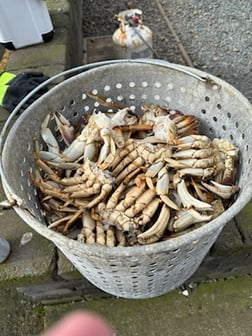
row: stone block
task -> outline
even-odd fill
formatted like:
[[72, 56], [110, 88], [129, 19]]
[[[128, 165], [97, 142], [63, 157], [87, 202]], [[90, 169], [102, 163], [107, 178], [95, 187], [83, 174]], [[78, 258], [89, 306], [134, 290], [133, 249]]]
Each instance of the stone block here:
[[229, 255], [235, 253], [243, 248], [243, 242], [240, 235], [239, 231], [234, 220], [231, 220], [226, 224], [221, 233], [217, 239], [211, 250], [211, 254], [212, 256], [225, 255]]
[[[11, 246], [11, 251], [10, 255], [6, 261], [0, 265], [0, 281], [9, 280], [26, 277], [50, 277], [55, 265], [55, 246], [48, 240], [38, 234], [19, 218], [13, 210], [4, 210], [0, 212], [0, 236], [7, 239]], [[32, 236], [31, 240], [26, 243], [22, 242], [23, 235], [28, 233]]]
[[244, 243], [245, 246], [247, 247], [251, 247], [252, 250], [252, 201], [250, 201], [242, 210], [236, 217], [236, 219], [237, 225], [241, 233]]
[[70, 6], [69, 1], [65, 0], [46, 0], [47, 6], [50, 13], [50, 15], [60, 14], [64, 13], [68, 13], [70, 9]]
[[47, 44], [45, 48], [45, 44], [42, 44], [23, 49], [17, 50], [11, 53], [11, 57], [10, 58], [7, 66], [5, 71], [22, 71], [22, 69], [27, 69], [27, 68], [39, 70], [42, 67], [48, 66], [63, 65], [65, 64], [66, 46], [63, 44]]
[[77, 279], [84, 278], [64, 254], [58, 249], [57, 269], [57, 274], [61, 277], [65, 279]]

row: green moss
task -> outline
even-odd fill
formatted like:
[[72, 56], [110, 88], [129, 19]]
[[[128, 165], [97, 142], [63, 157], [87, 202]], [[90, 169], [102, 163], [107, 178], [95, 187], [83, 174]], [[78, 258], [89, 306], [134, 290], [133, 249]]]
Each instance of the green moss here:
[[40, 319], [44, 318], [45, 313], [44, 306], [40, 305], [36, 306], [35, 306], [34, 310], [34, 314]]
[[144, 335], [153, 336], [165, 336], [169, 335], [184, 336], [200, 336], [204, 335], [209, 336], [219, 335], [226, 336], [249, 335], [251, 331], [251, 310], [252, 304], [251, 291], [252, 277], [244, 277], [244, 278], [225, 280], [200, 284], [188, 297], [182, 295], [180, 291], [176, 290], [157, 298], [138, 300], [121, 299], [113, 297], [98, 300], [84, 301], [76, 303], [58, 305], [57, 307], [47, 306], [45, 312], [45, 319], [48, 326], [52, 324], [56, 320], [69, 311], [80, 309], [92, 311], [97, 313], [104, 317], [115, 329], [120, 336], [140, 336]]

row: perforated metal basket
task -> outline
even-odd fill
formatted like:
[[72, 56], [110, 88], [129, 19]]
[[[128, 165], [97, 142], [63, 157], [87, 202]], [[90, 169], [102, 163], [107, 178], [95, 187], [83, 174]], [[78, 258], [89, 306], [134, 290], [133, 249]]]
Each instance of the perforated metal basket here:
[[[15, 110], [6, 124], [1, 136], [2, 152], [1, 165], [3, 186], [9, 199], [15, 199], [18, 205], [13, 208], [26, 223], [40, 234], [53, 242], [88, 280], [101, 289], [116, 296], [130, 298], [144, 298], [158, 296], [180, 286], [194, 273], [227, 222], [235, 216], [251, 200], [252, 190], [251, 158], [252, 148], [252, 108], [247, 99], [233, 87], [218, 78], [197, 70], [156, 60], [121, 60], [86, 65], [62, 74], [68, 75], [75, 71], [79, 73], [57, 85], [23, 112], [9, 131], [7, 131], [20, 107]], [[211, 137], [223, 137], [235, 144], [240, 150], [238, 182], [240, 187], [240, 192], [235, 202], [220, 216], [202, 227], [176, 238], [146, 246], [122, 247], [107, 247], [85, 244], [68, 238], [47, 228], [39, 205], [36, 191], [30, 182], [28, 171], [35, 166], [32, 157], [34, 133], [39, 132], [42, 120], [48, 112], [60, 111], [75, 124], [84, 113], [89, 113], [98, 104], [84, 94], [91, 91], [126, 105], [139, 107], [143, 102], [165, 106], [180, 110], [187, 114], [193, 114], [201, 121], [202, 127], [200, 132]]]

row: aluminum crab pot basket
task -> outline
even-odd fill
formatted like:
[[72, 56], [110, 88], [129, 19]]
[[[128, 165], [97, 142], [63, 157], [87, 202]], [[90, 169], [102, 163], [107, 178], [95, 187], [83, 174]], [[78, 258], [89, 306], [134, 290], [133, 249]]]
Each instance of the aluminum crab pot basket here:
[[[181, 286], [197, 269], [227, 222], [237, 215], [250, 200], [252, 193], [252, 139], [251, 135], [252, 123], [252, 109], [248, 100], [232, 86], [210, 74], [186, 67], [155, 60], [118, 60], [91, 64], [73, 69], [62, 74], [65, 79], [32, 104], [16, 119], [12, 114], [2, 133], [2, 151], [1, 164], [3, 185], [8, 199], [16, 202], [14, 208], [18, 215], [33, 229], [54, 243], [72, 263], [81, 274], [97, 287], [115, 296], [129, 298], [146, 298], [159, 296]], [[85, 94], [91, 92], [128, 106], [139, 107], [142, 103], [157, 104], [180, 110], [187, 114], [194, 114], [201, 121], [201, 133], [213, 138], [220, 137], [228, 139], [239, 148], [239, 164], [237, 181], [240, 191], [231, 206], [215, 219], [196, 229], [177, 237], [148, 245], [123, 247], [107, 247], [96, 244], [86, 244], [70, 238], [47, 227], [38, 198], [37, 192], [30, 180], [28, 173], [34, 169], [33, 149], [34, 145], [34, 135], [39, 134], [42, 121], [49, 112], [59, 111], [75, 124], [83, 118], [83, 114], [90, 113], [98, 104]]]

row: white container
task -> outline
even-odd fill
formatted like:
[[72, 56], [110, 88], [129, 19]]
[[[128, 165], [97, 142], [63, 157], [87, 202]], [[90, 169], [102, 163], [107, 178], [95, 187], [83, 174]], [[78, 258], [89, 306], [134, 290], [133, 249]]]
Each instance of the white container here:
[[51, 39], [53, 35], [53, 27], [49, 13], [47, 8], [46, 1], [42, 0], [0, 0], [0, 43], [9, 49], [16, 49], [45, 42]]

